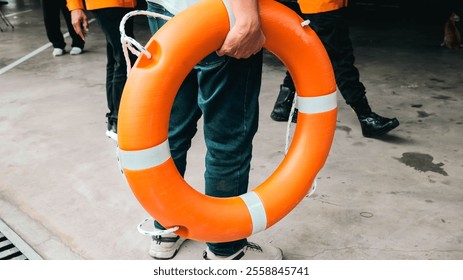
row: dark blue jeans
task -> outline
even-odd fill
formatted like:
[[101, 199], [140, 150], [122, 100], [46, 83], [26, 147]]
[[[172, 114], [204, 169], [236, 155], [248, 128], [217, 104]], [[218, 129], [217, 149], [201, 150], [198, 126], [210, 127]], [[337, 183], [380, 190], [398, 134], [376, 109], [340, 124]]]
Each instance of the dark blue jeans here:
[[[172, 157], [180, 173], [184, 175], [186, 167], [187, 152], [191, 145], [191, 141], [197, 130], [197, 123], [202, 115], [204, 123], [204, 136], [207, 149], [206, 155], [205, 188], [206, 195], [217, 197], [224, 197], [237, 196], [247, 192], [252, 151], [252, 141], [258, 127], [258, 99], [260, 91], [262, 71], [262, 51], [248, 59], [235, 59], [227, 56], [219, 57], [214, 52], [198, 63], [185, 79], [176, 96], [171, 113], [169, 128], [169, 143]], [[228, 256], [236, 252], [246, 244], [246, 239], [223, 243], [208, 243], [209, 249], [215, 254]], [[150, 18], [149, 23], [153, 34], [166, 22], [161, 19]], [[173, 16], [161, 6], [148, 2], [148, 10], [167, 15]], [[161, 228], [159, 224], [155, 226]]]
[[[126, 8], [105, 8], [92, 11], [106, 38], [106, 52], [107, 56], [106, 75], [106, 89], [107, 103], [109, 111], [107, 114], [108, 122], [113, 123], [117, 122], [120, 101], [127, 77], [127, 67], [120, 38], [119, 25], [123, 16], [131, 10]], [[126, 24], [126, 34], [133, 38], [133, 19], [129, 19]], [[132, 65], [137, 58], [132, 55], [130, 56]]]

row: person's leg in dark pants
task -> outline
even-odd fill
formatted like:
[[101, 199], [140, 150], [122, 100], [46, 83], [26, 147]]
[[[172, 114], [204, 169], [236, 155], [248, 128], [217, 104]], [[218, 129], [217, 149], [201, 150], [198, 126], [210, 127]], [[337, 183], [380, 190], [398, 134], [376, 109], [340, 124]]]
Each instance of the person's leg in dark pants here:
[[[247, 59], [236, 59], [228, 57], [219, 57], [214, 53], [197, 65], [199, 72], [198, 77], [200, 85], [199, 106], [203, 112], [204, 126], [204, 136], [207, 148], [205, 180], [206, 184], [206, 195], [217, 197], [227, 197], [238, 196], [247, 192], [252, 152], [252, 140], [258, 128], [258, 116], [259, 112], [258, 99], [260, 92], [263, 54], [260, 52]], [[226, 256], [233, 255], [247, 244], [247, 239], [243, 239], [224, 243], [208, 243], [209, 250], [217, 255]]]
[[339, 90], [348, 105], [352, 105], [358, 103], [365, 95], [365, 87], [360, 81], [359, 70], [354, 66], [355, 60], [352, 44], [350, 38], [348, 24], [346, 20], [345, 8], [337, 10], [318, 14], [304, 15], [304, 18], [311, 20], [310, 26], [312, 27], [322, 42], [330, 58]]
[[[397, 127], [400, 124], [396, 118], [391, 119], [382, 117], [372, 112], [367, 99], [364, 85], [360, 82], [359, 71], [354, 65], [355, 61], [352, 44], [350, 39], [348, 23], [346, 17], [346, 8], [336, 10], [322, 13], [312, 14], [302, 14], [298, 6], [291, 2], [288, 6], [298, 13], [302, 18], [310, 20], [310, 26], [315, 31], [322, 42], [328, 54], [332, 64], [338, 88], [347, 104], [353, 108], [361, 124], [362, 132], [365, 137], [374, 137], [382, 135]], [[287, 71], [283, 83], [280, 88], [280, 92], [271, 115], [272, 119], [279, 121], [284, 121], [288, 120], [290, 108], [294, 96], [295, 88], [292, 79]]]
[[374, 137], [382, 135], [397, 127], [400, 124], [396, 118], [389, 119], [378, 115], [372, 111], [368, 102], [364, 85], [360, 81], [360, 75], [358, 70], [355, 66], [355, 61], [354, 52], [349, 32], [349, 26], [347, 21], [346, 8], [318, 14], [306, 15], [311, 21], [313, 28], [323, 43], [331, 60], [338, 88], [347, 104], [351, 106], [355, 112], [361, 125], [362, 133], [365, 137]]
[[44, 20], [44, 24], [46, 29], [46, 33], [49, 41], [53, 46], [53, 48], [58, 49], [64, 50], [66, 44], [63, 35], [61, 31], [60, 14], [60, 5], [56, 5], [56, 1], [50, 0], [42, 0], [42, 7]]
[[[127, 67], [120, 39], [119, 25], [124, 15], [130, 11], [130, 9], [120, 8], [104, 8], [106, 9], [94, 10], [93, 12], [101, 28], [105, 35], [107, 43], [107, 63], [106, 72], [107, 82], [106, 80], [107, 99], [109, 112], [107, 113], [108, 121], [108, 128], [107, 135], [113, 139], [117, 139], [117, 121], [120, 101], [127, 77]], [[126, 25], [126, 34], [131, 37], [134, 37], [133, 32], [133, 20], [129, 20]], [[135, 60], [135, 56], [130, 56], [133, 64]]]
[[[81, 49], [83, 49], [85, 44], [85, 41], [79, 36], [77, 34], [74, 29], [72, 25], [71, 19], [71, 15], [66, 5], [66, 1], [64, 0], [60, 0], [59, 2], [60, 8], [68, 29], [70, 37], [71, 37], [72, 41], [71, 47], [77, 47]], [[72, 50], [71, 53], [72, 55]]]

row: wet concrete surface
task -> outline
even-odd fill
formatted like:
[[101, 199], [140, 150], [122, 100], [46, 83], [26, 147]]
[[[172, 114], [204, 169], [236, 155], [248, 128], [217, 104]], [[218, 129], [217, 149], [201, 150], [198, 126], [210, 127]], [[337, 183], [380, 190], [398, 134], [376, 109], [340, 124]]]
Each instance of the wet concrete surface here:
[[[443, 24], [435, 20], [425, 20], [421, 17], [407, 17], [392, 10], [387, 15], [371, 12], [352, 21], [352, 35], [358, 67], [374, 111], [381, 115], [398, 118], [402, 125], [379, 139], [364, 138], [353, 112], [338, 95], [339, 112], [335, 137], [329, 158], [318, 176], [318, 188], [314, 195], [306, 198], [286, 217], [268, 230], [252, 236], [250, 240], [281, 247], [287, 259], [463, 259], [463, 253], [463, 151], [462, 147], [463, 125], [463, 74], [461, 70], [463, 50], [450, 50], [440, 47]], [[84, 54], [77, 56], [66, 55], [54, 58], [49, 47], [7, 71], [6, 67], [48, 44], [38, 1], [10, 1], [4, 12], [15, 26], [15, 31], [5, 29], [0, 38], [0, 97], [0, 218], [45, 259], [148, 259], [149, 239], [137, 232], [136, 227], [147, 215], [120, 174], [116, 160], [115, 143], [105, 137], [105, 40], [96, 22], [91, 24]], [[273, 172], [284, 156], [286, 124], [274, 122], [269, 118], [285, 69], [273, 55], [266, 52], [260, 112], [260, 127], [255, 139], [250, 188], [257, 186]], [[203, 187], [204, 143], [199, 132], [190, 152], [186, 180], [200, 191]], [[175, 259], [201, 259], [205, 244], [188, 240]], [[146, 21], [140, 18], [135, 23], [137, 38], [145, 42], [149, 37]]]

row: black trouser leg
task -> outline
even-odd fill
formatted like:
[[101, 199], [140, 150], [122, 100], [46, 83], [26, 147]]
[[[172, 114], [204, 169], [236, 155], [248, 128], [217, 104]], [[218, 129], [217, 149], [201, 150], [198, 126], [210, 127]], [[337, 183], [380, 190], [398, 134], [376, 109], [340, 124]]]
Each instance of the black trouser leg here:
[[71, 18], [71, 14], [66, 5], [66, 1], [64, 0], [60, 0], [61, 11], [66, 23], [70, 36], [72, 39], [72, 47], [78, 47], [82, 49], [84, 48], [84, 44], [85, 44], [84, 40], [76, 33], [72, 24]]
[[50, 0], [42, 0], [42, 6], [44, 21], [45, 26], [48, 39], [52, 44], [54, 48], [59, 48], [64, 49], [65, 45], [66, 45], [64, 39], [63, 35], [61, 31], [60, 18], [60, 6], [56, 4], [56, 1]]

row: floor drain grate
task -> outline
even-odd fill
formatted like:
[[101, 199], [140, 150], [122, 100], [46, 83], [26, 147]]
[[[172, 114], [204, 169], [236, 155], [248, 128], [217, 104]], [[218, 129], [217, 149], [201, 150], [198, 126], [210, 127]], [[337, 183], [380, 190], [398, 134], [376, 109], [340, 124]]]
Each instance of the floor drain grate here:
[[0, 260], [27, 260], [27, 257], [13, 244], [0, 232]]
[[42, 258], [23, 240], [0, 219], [0, 260], [41, 260]]

